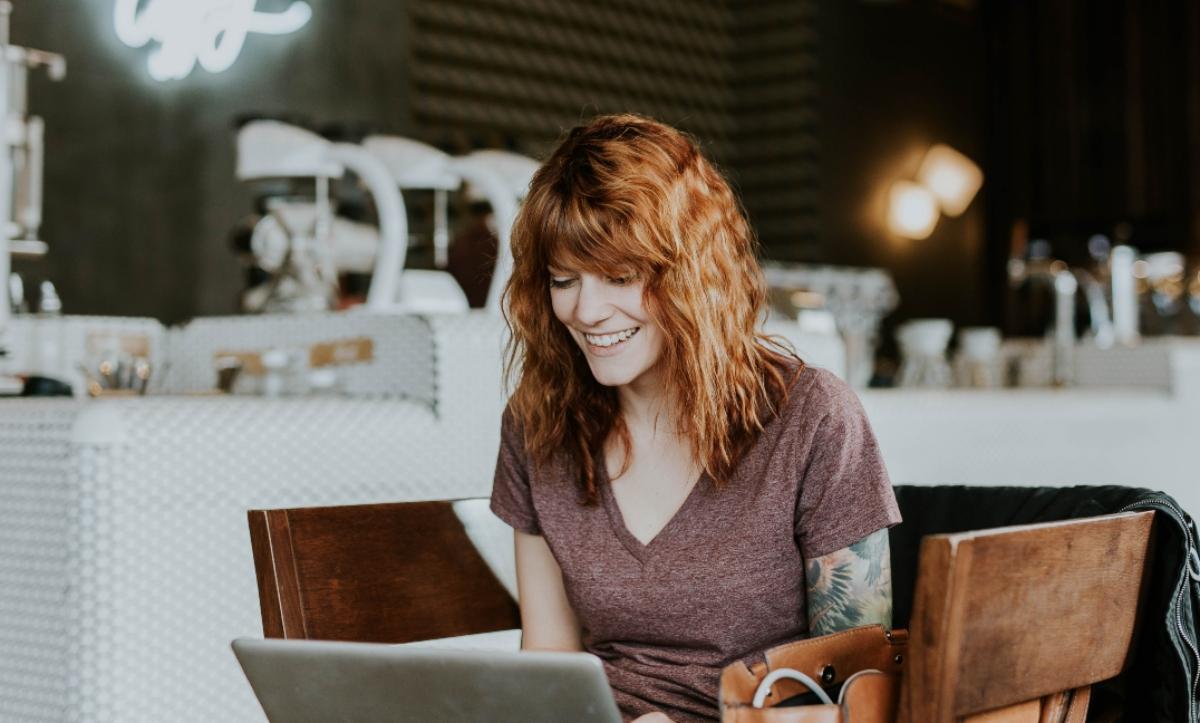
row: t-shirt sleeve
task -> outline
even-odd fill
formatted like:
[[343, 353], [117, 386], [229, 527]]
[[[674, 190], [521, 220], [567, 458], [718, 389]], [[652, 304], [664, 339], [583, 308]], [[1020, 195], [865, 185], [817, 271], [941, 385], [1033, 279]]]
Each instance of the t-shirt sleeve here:
[[501, 423], [501, 437], [490, 504], [492, 512], [516, 530], [530, 534], [541, 535], [541, 530], [533, 503], [530, 486], [529, 471], [522, 433], [510, 408], [505, 408]]
[[811, 441], [808, 458], [800, 482], [795, 519], [795, 536], [805, 559], [822, 556], [856, 543], [872, 533], [899, 523], [901, 519], [892, 486], [876, 439], [870, 427], [865, 411], [854, 392], [837, 379], [828, 391], [828, 403], [808, 436]]

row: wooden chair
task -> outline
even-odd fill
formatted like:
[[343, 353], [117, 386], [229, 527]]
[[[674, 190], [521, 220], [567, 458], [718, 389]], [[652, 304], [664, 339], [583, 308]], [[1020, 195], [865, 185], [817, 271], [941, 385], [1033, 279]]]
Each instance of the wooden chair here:
[[[1150, 552], [1153, 513], [1142, 512], [964, 533], [925, 536], [922, 542], [899, 717], [900, 723], [1083, 723], [1090, 685], [1119, 675], [1129, 659]], [[520, 627], [517, 605], [472, 546], [449, 501], [251, 511], [249, 518], [265, 636], [396, 643]]]
[[424, 502], [249, 511], [248, 516], [265, 637], [395, 643], [520, 628], [518, 606], [476, 550], [449, 501]]
[[926, 536], [922, 542], [899, 716], [900, 723], [950, 723], [963, 720], [973, 723], [1082, 723], [1087, 711], [1089, 686], [1120, 674], [1126, 668], [1134, 640], [1150, 554], [1153, 512], [1140, 512], [966, 533]]

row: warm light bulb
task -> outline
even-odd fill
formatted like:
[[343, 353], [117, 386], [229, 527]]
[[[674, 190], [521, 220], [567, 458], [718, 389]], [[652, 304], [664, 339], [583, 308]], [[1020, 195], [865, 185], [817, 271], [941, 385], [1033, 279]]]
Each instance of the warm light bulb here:
[[966, 210], [983, 183], [983, 173], [977, 165], [964, 155], [944, 144], [939, 144], [932, 147], [925, 156], [918, 174], [918, 180], [928, 188], [937, 198], [940, 203], [942, 212], [951, 217], [958, 216]]
[[890, 189], [888, 209], [888, 227], [893, 233], [906, 238], [917, 240], [925, 239], [931, 234], [938, 220], [938, 202], [934, 194], [927, 188], [915, 182], [902, 180], [894, 183]]

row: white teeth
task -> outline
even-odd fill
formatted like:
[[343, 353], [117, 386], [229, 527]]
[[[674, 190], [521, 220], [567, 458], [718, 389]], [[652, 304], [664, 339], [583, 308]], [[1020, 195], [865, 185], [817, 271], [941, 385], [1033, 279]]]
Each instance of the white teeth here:
[[599, 347], [607, 347], [612, 346], [633, 336], [641, 327], [636, 327], [615, 333], [604, 335], [594, 335], [586, 334], [584, 335], [589, 344]]

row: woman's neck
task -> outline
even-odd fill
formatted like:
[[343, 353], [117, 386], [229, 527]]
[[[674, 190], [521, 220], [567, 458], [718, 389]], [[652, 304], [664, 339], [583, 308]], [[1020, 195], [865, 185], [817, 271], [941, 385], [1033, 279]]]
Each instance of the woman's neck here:
[[677, 434], [675, 406], [662, 386], [640, 384], [618, 387], [618, 395], [622, 417], [631, 434], [640, 437], [647, 434], [649, 438], [665, 433]]

